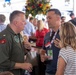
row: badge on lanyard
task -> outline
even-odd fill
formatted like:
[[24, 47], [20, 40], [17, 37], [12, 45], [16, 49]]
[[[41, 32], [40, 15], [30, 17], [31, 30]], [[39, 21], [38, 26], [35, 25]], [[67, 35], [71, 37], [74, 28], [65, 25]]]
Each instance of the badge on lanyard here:
[[48, 53], [47, 53], [49, 57], [48, 60], [53, 60], [53, 50], [48, 50]]
[[46, 48], [50, 46], [51, 43], [49, 42], [45, 44], [45, 46]]

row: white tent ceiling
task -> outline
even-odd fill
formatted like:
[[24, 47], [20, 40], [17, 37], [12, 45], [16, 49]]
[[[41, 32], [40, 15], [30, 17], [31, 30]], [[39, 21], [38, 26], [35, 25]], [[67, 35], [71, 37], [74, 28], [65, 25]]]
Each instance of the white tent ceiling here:
[[22, 10], [25, 5], [26, 0], [10, 0], [11, 4], [12, 5], [8, 5], [7, 2], [5, 4], [5, 0], [0, 0], [0, 14], [4, 14], [5, 15], [7, 20], [6, 19], [6, 24], [9, 23], [9, 17], [10, 13], [14, 10]]
[[[25, 0], [9, 0], [12, 1], [27, 1]], [[0, 0], [0, 2], [6, 1], [4, 0]]]
[[0, 12], [5, 11], [3, 10], [7, 11], [8, 10], [4, 10], [8, 8], [9, 11], [9, 8], [12, 10], [17, 8], [18, 9], [25, 5], [25, 1], [27, 0], [10, 0], [11, 4], [12, 5], [8, 5], [6, 1], [5, 3], [5, 0], [0, 0], [0, 10], [1, 8]]

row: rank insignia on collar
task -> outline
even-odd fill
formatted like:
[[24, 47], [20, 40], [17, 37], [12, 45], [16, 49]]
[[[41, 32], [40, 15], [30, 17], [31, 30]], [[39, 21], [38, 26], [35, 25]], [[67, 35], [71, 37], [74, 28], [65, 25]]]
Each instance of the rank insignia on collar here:
[[1, 39], [0, 42], [0, 44], [5, 44], [6, 43], [6, 39]]

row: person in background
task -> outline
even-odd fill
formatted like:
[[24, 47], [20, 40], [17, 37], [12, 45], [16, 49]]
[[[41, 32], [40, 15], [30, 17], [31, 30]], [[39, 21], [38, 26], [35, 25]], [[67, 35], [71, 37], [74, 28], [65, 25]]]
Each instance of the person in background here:
[[36, 31], [36, 37], [37, 41], [36, 39], [36, 45], [37, 47], [41, 47], [42, 48], [44, 42], [44, 38], [47, 32], [48, 34], [49, 30], [50, 29], [45, 28], [44, 25], [45, 25], [43, 21], [42, 20], [38, 20], [37, 24], [37, 28], [38, 28]]
[[33, 22], [34, 18], [32, 16], [31, 18], [30, 16], [29, 20], [33, 25]]
[[47, 15], [47, 22], [50, 29], [51, 29], [50, 32], [48, 32], [44, 38], [43, 50], [41, 50], [40, 57], [41, 55], [41, 60], [42, 62], [46, 62], [46, 66], [45, 75], [55, 75], [57, 68], [57, 64], [58, 56], [60, 49], [61, 48], [56, 47], [54, 43], [54, 40], [58, 38], [59, 39], [60, 39], [59, 32], [59, 28], [61, 25], [61, 14], [59, 10], [57, 9], [49, 9], [47, 12], [46, 17]]
[[73, 12], [70, 14], [71, 20], [68, 21], [72, 22], [76, 27], [76, 18], [74, 13]]
[[70, 14], [71, 19], [74, 19], [75, 17], [75, 15], [72, 11]]
[[[48, 34], [49, 31], [50, 30], [44, 27], [44, 22], [42, 20], [38, 20], [37, 23], [37, 29], [35, 34], [36, 35], [31, 38], [34, 40], [36, 39], [36, 46], [35, 47], [39, 49], [42, 48], [44, 40], [44, 38], [47, 32]], [[37, 58], [38, 65], [34, 66], [33, 69], [32, 75], [41, 75], [45, 75], [45, 67], [44, 63], [41, 62], [39, 53], [40, 51], [38, 49]], [[34, 73], [35, 71], [35, 74]]]
[[37, 18], [33, 18], [33, 22], [32, 23], [34, 28], [34, 32], [35, 31], [33, 35], [29, 37], [29, 42], [31, 43], [35, 43], [36, 41], [35, 35], [37, 28], [37, 20], [38, 22]]
[[66, 19], [66, 17], [65, 16], [61, 16], [61, 23], [64, 23]]
[[5, 15], [1, 14], [0, 15], [0, 32], [4, 30], [6, 27], [6, 25], [4, 23], [6, 19]]
[[37, 29], [37, 20], [38, 22], [37, 18], [34, 18], [33, 20], [33, 24], [36, 32]]
[[[35, 35], [37, 40], [36, 41], [36, 47], [40, 49], [42, 48], [44, 42], [44, 38], [45, 36], [49, 31], [50, 30], [44, 27], [45, 25], [43, 21], [44, 20], [38, 20], [37, 24], [37, 28], [38, 28], [36, 31], [36, 35]], [[44, 63], [42, 61], [41, 63], [40, 56], [39, 54], [39, 62], [38, 60], [39, 64], [39, 75], [45, 75], [45, 69], [46, 67]], [[39, 50], [39, 52], [40, 52], [40, 51]]]
[[62, 47], [59, 53], [58, 62], [58, 66], [57, 70], [56, 75], [75, 75], [76, 73], [76, 27], [74, 26], [75, 25], [70, 22], [65, 22], [65, 23], [61, 25], [60, 30], [60, 34], [61, 44], [62, 46], [60, 47]]
[[24, 57], [26, 53], [25, 52], [26, 50], [23, 44], [23, 39], [21, 35], [20, 34], [21, 31], [23, 30], [26, 23], [25, 20], [26, 20], [25, 15], [26, 14], [20, 11], [16, 10], [14, 11], [10, 14], [9, 21], [10, 19], [10, 23], [11, 24], [7, 25], [6, 29], [1, 32], [0, 35], [0, 72], [9, 71], [13, 73], [15, 75], [23, 75], [24, 74], [24, 70], [28, 70], [30, 73], [32, 70], [32, 64], [28, 63], [27, 64], [24, 60]]
[[30, 41], [30, 39], [33, 35], [34, 37], [35, 31], [35, 30], [34, 26], [32, 22], [33, 18], [31, 17], [28, 22], [26, 19], [26, 24], [23, 31], [23, 34], [27, 36]]
[[43, 26], [48, 29], [49, 29], [47, 22], [44, 18], [42, 19], [45, 25]]

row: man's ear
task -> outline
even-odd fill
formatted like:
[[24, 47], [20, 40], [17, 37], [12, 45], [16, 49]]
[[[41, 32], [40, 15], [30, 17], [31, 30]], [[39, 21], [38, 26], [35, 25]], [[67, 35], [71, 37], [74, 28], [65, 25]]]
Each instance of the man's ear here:
[[16, 26], [18, 22], [15, 20], [14, 19], [13, 24]]

